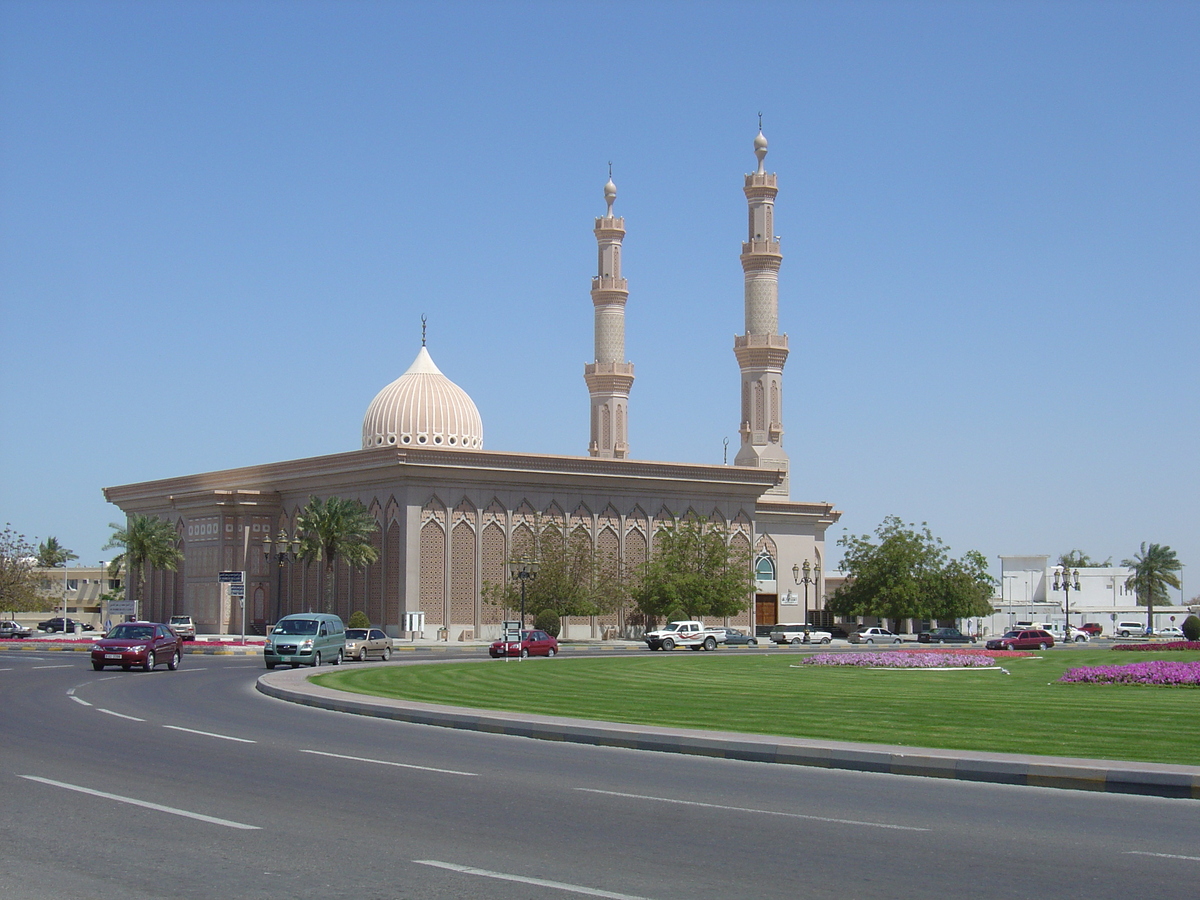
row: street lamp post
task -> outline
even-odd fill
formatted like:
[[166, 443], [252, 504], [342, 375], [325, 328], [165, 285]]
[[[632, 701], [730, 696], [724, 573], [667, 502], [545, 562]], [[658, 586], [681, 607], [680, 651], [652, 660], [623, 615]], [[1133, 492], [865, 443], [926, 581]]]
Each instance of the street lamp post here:
[[508, 564], [510, 576], [518, 581], [520, 586], [521, 618], [521, 629], [525, 629], [525, 617], [526, 583], [536, 577], [540, 564], [535, 560], [525, 557], [518, 560], [511, 560]]
[[[808, 595], [809, 585], [814, 585], [818, 582], [820, 573], [820, 565], [812, 566], [806, 558], [801, 566], [795, 563], [792, 568], [794, 580], [797, 586], [804, 584], [804, 614], [803, 618], [805, 641], [808, 641]], [[803, 577], [800, 576], [803, 571]]]
[[1064, 593], [1064, 611], [1065, 615], [1064, 634], [1064, 643], [1071, 643], [1070, 624], [1069, 620], [1070, 612], [1069, 599], [1071, 589], [1079, 593], [1080, 587], [1078, 579], [1079, 575], [1078, 568], [1073, 571], [1067, 566], [1055, 567], [1054, 574], [1053, 590], [1057, 591], [1061, 589]]
[[277, 563], [277, 580], [275, 600], [275, 622], [281, 618], [282, 586], [282, 573], [285, 562], [294, 562], [300, 552], [300, 542], [298, 537], [294, 535], [290, 537], [285, 530], [281, 529], [273, 542], [269, 532], [263, 541], [263, 554], [269, 561], [273, 556]]

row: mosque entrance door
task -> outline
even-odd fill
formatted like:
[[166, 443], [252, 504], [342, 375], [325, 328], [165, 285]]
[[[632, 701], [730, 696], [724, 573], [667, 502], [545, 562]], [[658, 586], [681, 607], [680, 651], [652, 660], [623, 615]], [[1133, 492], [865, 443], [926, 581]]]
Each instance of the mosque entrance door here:
[[772, 626], [778, 623], [778, 599], [776, 594], [757, 594], [755, 602], [755, 636], [768, 636]]

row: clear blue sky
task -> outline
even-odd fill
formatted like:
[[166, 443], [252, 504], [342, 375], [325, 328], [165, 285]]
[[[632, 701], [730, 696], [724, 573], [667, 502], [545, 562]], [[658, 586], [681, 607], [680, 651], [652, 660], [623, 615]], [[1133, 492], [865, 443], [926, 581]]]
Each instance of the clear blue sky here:
[[0, 6], [0, 382], [7, 412], [0, 430], [0, 518], [36, 539], [52, 535], [94, 563], [119, 511], [102, 500], [102, 486], [356, 449], [369, 400], [413, 361], [425, 313], [434, 361], [478, 403], [488, 449], [585, 454], [589, 400], [581, 373], [592, 352], [593, 228], [610, 159], [626, 224], [627, 354], [636, 367], [629, 432], [636, 457], [720, 463], [724, 437], [737, 449], [738, 377], [731, 337], [743, 330], [740, 252], [746, 217], [742, 187], [760, 111], [780, 185], [776, 228], [783, 242], [779, 321], [791, 338], [784, 417], [794, 499], [833, 501], [845, 516], [833, 534], [870, 532], [888, 514], [928, 524], [956, 553], [1133, 556], [1142, 540], [1173, 545], [1186, 565], [1187, 594], [1200, 593], [1200, 368], [1200, 3], [674, 3], [6, 2]]

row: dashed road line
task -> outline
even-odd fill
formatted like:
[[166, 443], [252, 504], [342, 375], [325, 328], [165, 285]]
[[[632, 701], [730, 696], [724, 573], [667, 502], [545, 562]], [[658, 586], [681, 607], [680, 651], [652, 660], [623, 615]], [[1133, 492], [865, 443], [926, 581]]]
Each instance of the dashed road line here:
[[644, 897], [549, 880], [505, 873], [434, 860], [413, 860], [414, 863], [466, 874], [549, 888], [591, 896], [606, 898], [613, 900], [649, 900]]
[[241, 830], [261, 830], [259, 826], [250, 825], [136, 799], [67, 783], [30, 775], [21, 775], [20, 777], [36, 782], [106, 799], [209, 823]]
[[255, 740], [214, 733], [173, 725], [164, 725], [163, 728], [205, 736], [232, 741], [252, 744], [257, 742]]
[[1156, 852], [1140, 851], [1126, 851], [1126, 855], [1137, 855], [1161, 858], [1200, 862], [1200, 857]]
[[383, 760], [359, 757], [313, 750], [301, 749], [300, 752], [309, 754], [354, 761], [362, 762], [448, 774], [477, 777], [479, 773], [462, 771]]
[[144, 719], [116, 712], [103, 708], [96, 707], [97, 711], [116, 717], [138, 722], [144, 722], [147, 720]]

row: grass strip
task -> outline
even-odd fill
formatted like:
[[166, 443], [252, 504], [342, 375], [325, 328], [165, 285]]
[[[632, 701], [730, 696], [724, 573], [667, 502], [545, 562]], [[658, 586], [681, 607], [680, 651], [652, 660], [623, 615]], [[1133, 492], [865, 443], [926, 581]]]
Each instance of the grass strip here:
[[[1200, 693], [1196, 689], [1121, 685], [1060, 684], [1055, 680], [1068, 668], [1119, 662], [1109, 650], [1048, 651], [1042, 658], [999, 661], [1011, 674], [995, 671], [904, 671], [797, 665], [804, 653], [782, 650], [765, 653], [661, 653], [597, 658], [447, 663], [434, 665], [361, 667], [317, 676], [314, 680], [329, 688], [398, 699], [631, 723], [923, 747], [1200, 765]], [[1200, 653], [1138, 654], [1138, 661], [1159, 657], [1181, 661], [1200, 658]]]

